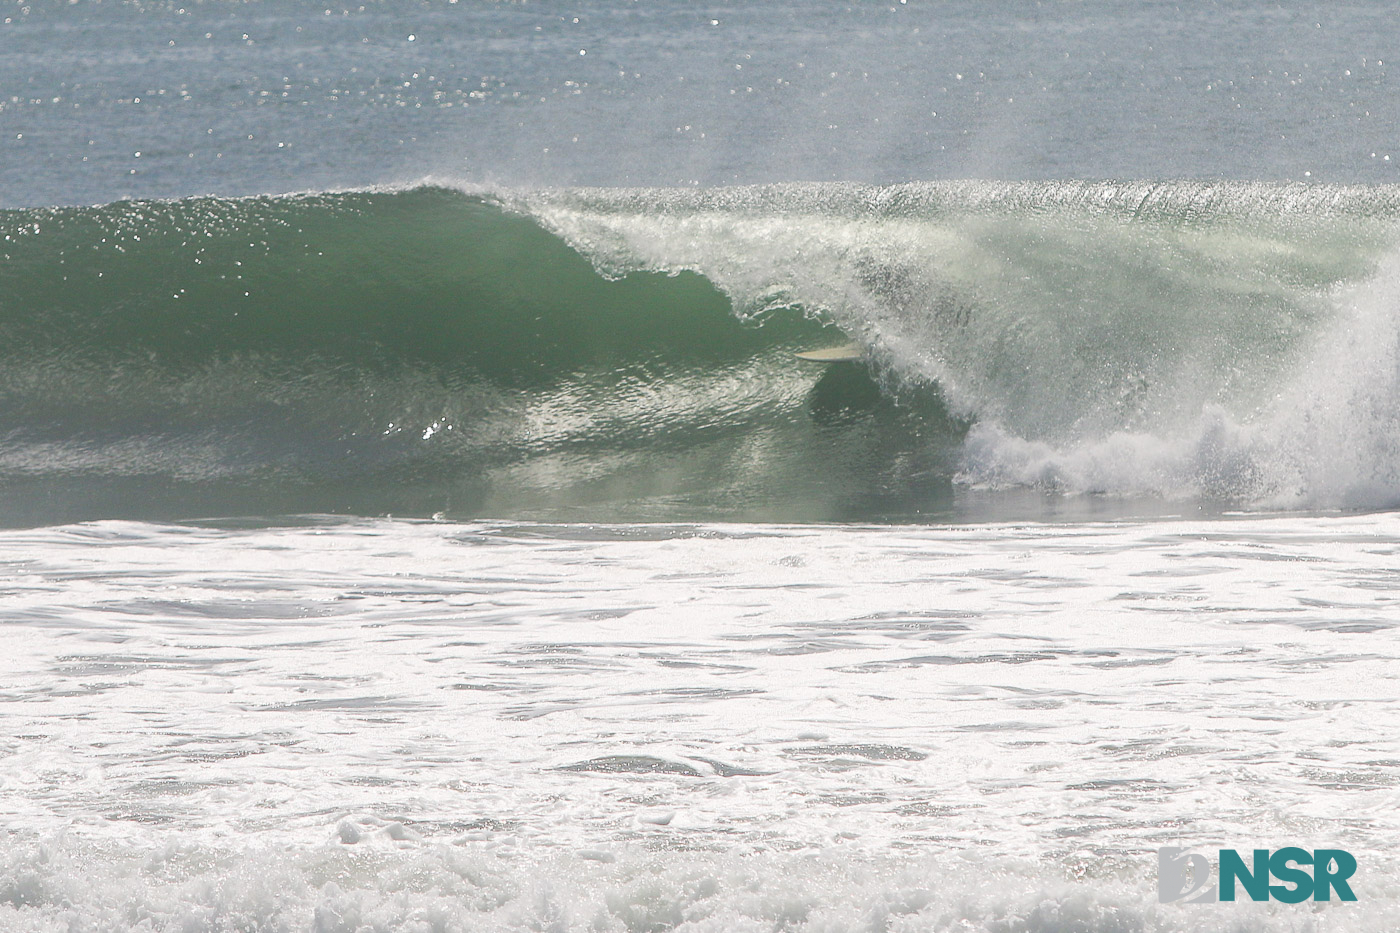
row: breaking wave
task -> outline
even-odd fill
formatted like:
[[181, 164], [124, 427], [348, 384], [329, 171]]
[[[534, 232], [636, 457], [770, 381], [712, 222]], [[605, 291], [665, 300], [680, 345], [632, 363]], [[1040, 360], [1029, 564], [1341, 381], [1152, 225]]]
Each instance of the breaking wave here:
[[[7, 522], [308, 511], [641, 519], [880, 519], [958, 514], [966, 500], [1028, 490], [1249, 507], [1385, 507], [1400, 502], [1400, 188], [1186, 183], [925, 183], [880, 187], [809, 183], [726, 189], [488, 190], [434, 183], [407, 189], [0, 211], [0, 480], [10, 489]], [[792, 351], [849, 341], [861, 344], [866, 362], [823, 367], [795, 359]]]

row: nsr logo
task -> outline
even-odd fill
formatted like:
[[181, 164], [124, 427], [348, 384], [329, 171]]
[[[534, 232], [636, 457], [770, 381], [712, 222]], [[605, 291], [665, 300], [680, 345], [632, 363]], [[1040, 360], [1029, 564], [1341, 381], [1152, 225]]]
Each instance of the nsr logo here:
[[[1272, 851], [1265, 849], [1253, 849], [1252, 867], [1233, 849], [1219, 850], [1217, 886], [1210, 885], [1210, 866], [1207, 857], [1175, 847], [1158, 848], [1158, 889], [1160, 902], [1213, 903], [1217, 901], [1235, 902], [1237, 882], [1254, 902], [1272, 899], [1287, 903], [1299, 903], [1310, 898], [1315, 901], [1331, 901], [1333, 890], [1340, 901], [1356, 901], [1347, 881], [1357, 870], [1357, 862], [1351, 854], [1341, 849], [1319, 849], [1313, 852], [1293, 846]], [[1270, 884], [1270, 876], [1282, 883]], [[1301, 866], [1312, 866], [1312, 874]]]

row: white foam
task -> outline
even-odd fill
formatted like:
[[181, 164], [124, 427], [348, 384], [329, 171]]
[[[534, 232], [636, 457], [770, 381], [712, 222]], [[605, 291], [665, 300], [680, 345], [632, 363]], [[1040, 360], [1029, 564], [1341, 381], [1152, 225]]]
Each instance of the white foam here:
[[0, 664], [0, 823], [0, 930], [453, 929], [928, 930], [1216, 930], [1224, 917], [1256, 930], [1313, 930], [1313, 909], [1247, 904], [1213, 911], [1155, 904], [1155, 847], [1344, 847], [1362, 861], [1358, 904], [1328, 907], [1328, 930], [1385, 931], [1400, 919], [1390, 849], [1400, 825], [1395, 778], [1397, 603], [1389, 581], [1400, 544], [1393, 515], [1167, 523], [864, 528], [845, 526], [625, 526], [311, 521], [283, 528], [182, 527], [120, 522], [0, 533], [0, 612], [7, 638]]
[[583, 851], [538, 857], [476, 852], [467, 847], [437, 844], [370, 853], [341, 846], [296, 850], [187, 844], [100, 850], [60, 840], [11, 847], [0, 859], [0, 929], [9, 933], [69, 933], [76, 930], [133, 931], [307, 930], [316, 933], [571, 931], [602, 933], [673, 930], [679, 933], [841, 933], [876, 930], [904, 933], [1137, 933], [1213, 933], [1222, 929], [1263, 933], [1382, 933], [1393, 928], [1398, 914], [1378, 883], [1357, 884], [1358, 903], [1328, 905], [1317, 911], [1275, 904], [1160, 905], [1133, 861], [1086, 875], [1084, 863], [1044, 867], [1023, 861], [928, 856], [875, 858], [850, 855], [837, 847], [818, 853], [735, 856], [622, 848], [615, 852]]
[[991, 486], [1034, 485], [1065, 491], [1233, 500], [1267, 508], [1378, 508], [1400, 504], [1400, 274], [1400, 253], [1388, 257], [1373, 276], [1361, 283], [1338, 285], [1331, 294], [1332, 312], [1318, 333], [1298, 349], [1296, 369], [1282, 375], [1276, 396], [1251, 417], [1239, 417], [1214, 404], [1204, 405], [1196, 422], [1180, 432], [1117, 432], [1104, 437], [1065, 445], [1026, 440], [992, 422], [975, 425], [968, 435], [962, 480]]

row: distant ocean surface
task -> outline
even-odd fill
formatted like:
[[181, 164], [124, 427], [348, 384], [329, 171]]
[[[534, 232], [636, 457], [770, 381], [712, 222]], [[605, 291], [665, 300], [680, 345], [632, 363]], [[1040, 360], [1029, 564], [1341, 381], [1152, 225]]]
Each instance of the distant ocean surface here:
[[[853, 931], [1382, 933], [1400, 928], [1400, 521], [1400, 93], [1389, 58], [1400, 4], [585, 2], [27, 2], [0, 6], [0, 931]], [[1354, 903], [1159, 903], [1157, 848], [1346, 850], [1358, 859]], [[813, 364], [796, 353], [850, 343], [859, 360]]]

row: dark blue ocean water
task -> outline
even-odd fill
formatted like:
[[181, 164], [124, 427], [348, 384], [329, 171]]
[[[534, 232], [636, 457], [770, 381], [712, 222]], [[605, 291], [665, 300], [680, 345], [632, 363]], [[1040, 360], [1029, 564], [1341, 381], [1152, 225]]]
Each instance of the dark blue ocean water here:
[[717, 185], [801, 180], [887, 182], [952, 178], [1228, 179], [1394, 182], [1400, 167], [1393, 129], [1400, 117], [1393, 53], [1393, 4], [1092, 2], [910, 3], [455, 2], [391, 0], [347, 7], [307, 2], [26, 2], [6, 3], [0, 22], [0, 205], [93, 204], [134, 196], [236, 195], [407, 182], [431, 173], [506, 185]]

